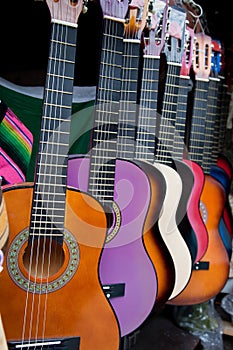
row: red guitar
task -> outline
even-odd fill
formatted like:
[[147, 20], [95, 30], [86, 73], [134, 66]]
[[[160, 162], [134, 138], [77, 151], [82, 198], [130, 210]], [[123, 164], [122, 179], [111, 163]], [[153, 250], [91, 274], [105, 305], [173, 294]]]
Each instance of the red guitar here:
[[4, 189], [4, 194], [9, 220], [10, 238], [1, 275], [0, 308], [8, 344], [11, 349], [33, 347], [33, 349], [50, 348], [75, 350], [106, 349], [118, 350], [120, 338], [118, 323], [114, 313], [103, 291], [99, 280], [98, 267], [106, 235], [107, 223], [103, 207], [91, 196], [74, 189], [66, 189], [67, 156], [68, 158], [73, 82], [76, 45], [77, 21], [83, 6], [82, 1], [61, 1], [47, 0], [52, 19], [51, 41], [45, 89], [38, 156], [34, 184], [24, 183]]

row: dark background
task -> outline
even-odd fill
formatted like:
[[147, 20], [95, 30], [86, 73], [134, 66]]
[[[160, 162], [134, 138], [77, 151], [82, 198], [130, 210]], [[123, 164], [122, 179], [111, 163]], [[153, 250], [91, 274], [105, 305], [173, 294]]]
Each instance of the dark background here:
[[[1, 0], [0, 11], [0, 43], [1, 47], [0, 60], [0, 76], [18, 84], [27, 85], [44, 85], [44, 81], [47, 64], [50, 32], [50, 15], [46, 2], [39, 0]], [[85, 15], [81, 14], [79, 18], [75, 78], [75, 85], [85, 86], [86, 85], [96, 85], [97, 81], [100, 43], [101, 37], [101, 24], [102, 12], [98, 0], [89, 1], [89, 10]], [[203, 9], [203, 15], [201, 21], [204, 31], [214, 39], [220, 40], [224, 48], [225, 55], [231, 58], [233, 53], [233, 14], [230, 8], [230, 2], [226, 0], [198, 0], [196, 1]]]

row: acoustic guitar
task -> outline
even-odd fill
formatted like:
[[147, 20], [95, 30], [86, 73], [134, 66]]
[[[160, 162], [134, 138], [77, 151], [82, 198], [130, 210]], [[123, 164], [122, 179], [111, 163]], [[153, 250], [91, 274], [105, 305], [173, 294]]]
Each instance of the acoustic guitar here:
[[232, 177], [232, 166], [227, 157], [223, 154], [224, 142], [226, 131], [226, 123], [228, 115], [228, 111], [226, 114], [226, 100], [229, 104], [228, 98], [226, 98], [227, 92], [227, 88], [225, 82], [224, 75], [222, 72], [222, 68], [223, 64], [221, 42], [212, 39], [213, 50], [212, 59], [212, 76], [218, 79], [218, 91], [217, 98], [211, 103], [216, 107], [216, 112], [213, 133], [213, 145], [211, 154], [213, 163], [210, 169], [210, 173], [213, 177], [217, 176], [217, 177], [222, 184], [226, 192], [226, 203], [224, 209], [223, 215], [223, 219], [228, 231], [231, 236], [233, 235], [233, 220], [229, 200], [229, 196]]
[[[138, 29], [142, 30], [142, 25], [137, 29], [132, 24], [132, 16], [126, 29], [131, 32], [126, 34], [128, 39], [125, 43], [125, 51], [123, 57], [121, 93], [120, 98], [119, 123], [118, 142], [118, 157], [130, 160], [136, 163], [147, 175], [149, 179], [151, 188], [151, 199], [144, 227], [143, 242], [151, 260], [155, 268], [158, 286], [154, 310], [159, 310], [164, 304], [170, 295], [173, 288], [175, 275], [173, 263], [169, 252], [163, 240], [158, 228], [158, 220], [161, 212], [166, 189], [165, 181], [162, 174], [153, 164], [150, 160], [152, 154], [154, 158], [155, 135], [150, 134], [151, 130], [145, 126], [150, 124], [150, 116], [148, 111], [151, 110], [152, 118], [155, 119], [157, 96], [156, 90], [158, 90], [158, 70], [155, 69], [157, 61], [159, 64], [159, 56], [154, 56], [153, 49], [162, 48], [165, 34], [166, 12], [165, 8], [167, 4], [163, 1], [158, 1], [149, 7], [146, 24], [143, 34], [143, 40], [138, 40]], [[137, 135], [137, 131], [143, 132], [143, 145]], [[143, 92], [138, 106], [138, 91], [140, 87]], [[140, 57], [140, 50], [142, 44], [143, 46], [143, 58]], [[160, 45], [156, 44], [159, 39], [159, 34], [161, 41]], [[149, 142], [148, 137], [150, 137], [150, 147], [147, 147]]]
[[107, 225], [104, 209], [91, 195], [66, 186], [73, 84], [76, 46], [77, 22], [83, 7], [83, 2], [46, 0], [51, 14], [51, 39], [46, 82], [45, 86], [39, 145], [34, 183], [24, 183], [4, 189], [4, 196], [8, 215], [10, 236], [1, 275], [0, 308], [7, 341], [9, 349], [26, 348], [40, 349], [44, 348], [51, 349], [87, 350], [92, 349], [119, 349], [120, 336], [118, 324], [115, 314], [103, 291], [99, 278], [98, 267], [106, 235]]
[[99, 265], [100, 279], [104, 290], [116, 314], [119, 323], [121, 338], [138, 328], [151, 312], [156, 298], [157, 288], [157, 281], [156, 272], [144, 245], [142, 237], [144, 232], [144, 226], [151, 199], [151, 192], [149, 180], [146, 173], [132, 161], [119, 158], [118, 130], [123, 58], [124, 50], [129, 43], [127, 38], [126, 21], [127, 12], [133, 9], [134, 4], [137, 9], [141, 8], [135, 0], [128, 7], [128, 1], [100, 1], [104, 15], [103, 22], [103, 34], [97, 93], [94, 115], [94, 123], [91, 140], [91, 147], [89, 157], [71, 157], [69, 161], [68, 182], [69, 184], [93, 195], [104, 206], [108, 221], [108, 231]]
[[[214, 128], [215, 120], [217, 113], [217, 107], [219, 84], [219, 79], [215, 77], [209, 77], [208, 100], [206, 114], [205, 118], [206, 120], [204, 133], [205, 139], [204, 149], [203, 150], [202, 167], [205, 173], [205, 174], [209, 174], [220, 183], [222, 187], [225, 192], [225, 196], [227, 196], [227, 191], [228, 177], [224, 170], [220, 168], [213, 164], [212, 159], [212, 152], [214, 136]], [[231, 259], [232, 249], [232, 238], [230, 232], [229, 233], [223, 217], [223, 212], [222, 214], [219, 225], [219, 232], [225, 247], [227, 251], [229, 256], [229, 260]], [[223, 211], [226, 207], [224, 206]]]
[[[199, 203], [204, 181], [204, 177], [202, 169], [198, 164], [187, 159], [187, 148], [185, 144], [185, 137], [187, 113], [188, 101], [188, 94], [191, 88], [190, 68], [191, 68], [193, 60], [193, 52], [194, 30], [187, 26], [186, 25], [185, 44], [185, 48], [182, 60], [182, 64], [180, 74], [178, 98], [175, 125], [175, 132], [173, 152], [173, 156], [188, 164], [192, 172], [191, 179], [193, 178], [193, 185], [191, 191], [190, 190], [187, 205], [187, 216], [188, 216], [192, 231], [195, 236], [189, 235], [190, 245], [194, 244], [195, 251], [196, 255], [194, 261], [198, 261], [203, 255], [206, 250], [208, 243], [208, 234], [199, 209]], [[187, 173], [188, 178], [191, 173]], [[184, 183], [186, 177], [184, 175]]]
[[[205, 172], [209, 174], [221, 184], [225, 191], [226, 196], [226, 200], [225, 205], [223, 209], [223, 213], [220, 222], [219, 231], [229, 256], [229, 259], [231, 259], [232, 249], [232, 232], [228, 230], [228, 228], [224, 219], [224, 211], [226, 214], [227, 208], [226, 204], [230, 186], [229, 179], [227, 173], [220, 167], [218, 167], [216, 163], [215, 164], [212, 156], [213, 152], [214, 138], [216, 130], [214, 130], [216, 121], [219, 117], [218, 113], [220, 113], [219, 106], [219, 93], [221, 96], [221, 90], [220, 79], [218, 75], [219, 69], [217, 68], [217, 64], [219, 60], [214, 59], [216, 56], [214, 49], [212, 49], [212, 59], [211, 74], [209, 79], [208, 98], [206, 114], [205, 139], [205, 143], [203, 153], [202, 166]], [[214, 48], [214, 46], [212, 40], [212, 44]]]
[[[170, 301], [171, 304], [178, 305], [185, 305], [198, 304], [207, 301], [218, 294], [224, 286], [229, 275], [229, 258], [220, 235], [219, 229], [219, 225], [225, 201], [225, 197], [223, 189], [219, 183], [209, 175], [205, 173], [204, 178], [204, 184], [200, 199], [200, 211], [208, 232], [208, 246], [202, 258], [197, 262], [194, 265], [191, 277], [187, 286], [177, 297]], [[203, 155], [204, 143], [205, 139], [202, 130], [205, 130], [205, 115], [211, 63], [211, 38], [202, 33], [196, 33], [194, 48], [194, 71], [196, 72], [194, 102], [192, 117], [191, 131], [189, 139], [189, 153], [191, 158], [201, 164]]]
[[[179, 226], [178, 218], [184, 217], [186, 213], [183, 209], [183, 203], [180, 203], [182, 197], [183, 185], [181, 177], [176, 169], [173, 159], [173, 149], [175, 126], [176, 109], [181, 65], [181, 61], [184, 49], [184, 41], [186, 13], [177, 7], [169, 7], [168, 24], [166, 34], [166, 39], [163, 51], [166, 58], [165, 70], [166, 68], [166, 77], [164, 85], [164, 92], [158, 99], [162, 101], [162, 106], [157, 106], [156, 134], [158, 138], [155, 153], [155, 164], [162, 173], [166, 181], [166, 194], [163, 206], [162, 214], [159, 219], [159, 228], [166, 244], [172, 257], [175, 268], [175, 285], [169, 299], [174, 297], [180, 293], [186, 286], [191, 275], [193, 262], [191, 253], [186, 241], [184, 238]], [[183, 212], [178, 214], [178, 210]], [[163, 89], [161, 87], [160, 94]]]

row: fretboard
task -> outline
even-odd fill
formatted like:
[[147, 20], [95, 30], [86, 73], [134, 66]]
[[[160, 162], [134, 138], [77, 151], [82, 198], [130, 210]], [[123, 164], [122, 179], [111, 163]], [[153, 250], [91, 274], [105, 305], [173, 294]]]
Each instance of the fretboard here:
[[184, 156], [185, 144], [185, 132], [186, 124], [187, 106], [189, 87], [190, 77], [188, 76], [180, 76], [179, 84], [179, 88], [177, 104], [177, 111], [175, 125], [174, 147], [173, 148], [173, 157], [177, 159], [182, 160]]
[[219, 79], [217, 78], [209, 78], [208, 96], [208, 100], [206, 113], [205, 118], [206, 119], [205, 124], [205, 130], [203, 131], [205, 135], [204, 149], [203, 150], [202, 164], [201, 164], [203, 169], [206, 174], [210, 174], [210, 168], [213, 162], [212, 159], [213, 159], [212, 155], [214, 139], [214, 134], [215, 120], [217, 113], [217, 108], [219, 83]]
[[35, 185], [33, 199], [30, 230], [30, 235], [51, 235], [62, 241], [63, 237], [65, 209], [67, 162], [69, 147], [70, 124], [71, 116], [73, 85], [76, 45], [76, 38], [77, 28], [53, 22], [52, 25], [51, 40], [46, 81], [44, 92], [44, 97], [38, 153], [35, 177]]
[[119, 120], [118, 136], [117, 145], [117, 157], [125, 159], [134, 159], [135, 145], [136, 119], [137, 107], [138, 76], [139, 63], [140, 47], [140, 40], [136, 39], [124, 39], [123, 60], [122, 65], [121, 90], [120, 97]]
[[98, 88], [95, 108], [94, 127], [92, 137], [92, 145], [90, 155], [90, 169], [89, 176], [88, 191], [103, 204], [111, 206], [113, 201], [114, 193], [115, 170], [117, 147], [118, 123], [119, 106], [121, 83], [121, 74], [123, 47], [123, 39], [124, 25], [123, 21], [117, 21], [106, 17], [104, 20], [102, 46]]
[[179, 81], [181, 64], [168, 63], [167, 77], [166, 79], [164, 96], [161, 117], [158, 136], [158, 144], [155, 155], [155, 160], [160, 163], [163, 163], [168, 165], [172, 165], [172, 159], [174, 139], [175, 127], [176, 116], [177, 110], [177, 106], [179, 87]]
[[223, 77], [219, 76], [219, 84], [217, 100], [217, 108], [216, 112], [214, 128], [213, 136], [214, 140], [213, 138], [212, 158], [213, 162], [215, 165], [219, 156], [220, 146], [220, 139], [219, 141], [220, 135], [220, 127], [222, 115], [222, 108], [224, 92], [224, 82]]
[[205, 140], [204, 129], [205, 131], [205, 118], [207, 106], [207, 102], [208, 88], [209, 81], [205, 80], [197, 79], [195, 88], [194, 97], [194, 101], [192, 115], [191, 128], [189, 142], [189, 156], [192, 161], [197, 162], [200, 166], [202, 163], [203, 151]]
[[135, 159], [144, 159], [153, 162], [155, 157], [156, 137], [157, 110], [158, 88], [159, 76], [160, 56], [144, 55], [143, 60], [143, 70], [141, 88], [139, 109], [137, 127], [136, 143], [135, 154]]

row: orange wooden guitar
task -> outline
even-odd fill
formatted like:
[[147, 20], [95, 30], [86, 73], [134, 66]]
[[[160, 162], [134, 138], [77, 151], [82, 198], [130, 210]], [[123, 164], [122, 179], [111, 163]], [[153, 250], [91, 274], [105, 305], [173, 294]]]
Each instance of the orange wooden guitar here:
[[[175, 298], [169, 301], [170, 304], [179, 305], [188, 305], [201, 303], [207, 301], [218, 294], [224, 286], [229, 276], [229, 260], [228, 255], [219, 232], [219, 224], [222, 214], [225, 202], [225, 197], [224, 190], [214, 178], [206, 174], [203, 188], [200, 199], [200, 208], [201, 214], [206, 226], [208, 234], [208, 246], [205, 253], [199, 261], [195, 263], [189, 283], [183, 291]], [[205, 90], [205, 86], [208, 82], [210, 70], [211, 48], [211, 38], [203, 33], [196, 34], [194, 56], [194, 70], [196, 74], [196, 96], [193, 96], [201, 107], [201, 98], [204, 98], [203, 93]], [[198, 125], [205, 115], [200, 115], [192, 120], [191, 133], [194, 132], [200, 136], [200, 125]], [[203, 152], [203, 149], [197, 141], [192, 146], [200, 157], [200, 152]]]
[[99, 279], [98, 266], [106, 236], [107, 223], [105, 213], [101, 205], [89, 195], [66, 187], [67, 160], [68, 156], [74, 68], [76, 47], [77, 22], [83, 6], [82, 1], [57, 0], [47, 0], [52, 19], [51, 41], [45, 89], [38, 156], [34, 184], [25, 183], [3, 189], [8, 214], [10, 234], [2, 272], [0, 276], [0, 311], [9, 348], [45, 349], [94, 350], [118, 350], [120, 341], [118, 322], [114, 312], [102, 289]]

